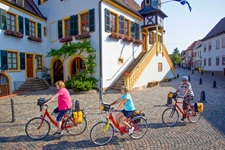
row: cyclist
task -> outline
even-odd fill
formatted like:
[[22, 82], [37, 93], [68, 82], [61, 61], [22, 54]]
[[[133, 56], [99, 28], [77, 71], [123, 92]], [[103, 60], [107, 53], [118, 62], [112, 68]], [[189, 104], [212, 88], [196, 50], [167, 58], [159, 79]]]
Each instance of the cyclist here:
[[135, 110], [134, 104], [132, 100], [132, 98], [128, 91], [127, 87], [123, 86], [121, 88], [121, 94], [122, 94], [119, 99], [118, 99], [109, 105], [111, 106], [115, 104], [116, 104], [120, 103], [117, 108], [114, 108], [117, 110], [122, 107], [124, 107], [124, 109], [116, 115], [116, 121], [118, 125], [121, 123], [129, 128], [129, 133], [127, 134], [132, 135], [134, 128], [134, 127], [129, 125], [126, 121], [126, 119], [133, 115]]
[[179, 97], [183, 98], [183, 107], [184, 115], [183, 115], [181, 120], [184, 121], [185, 117], [186, 119], [187, 108], [189, 102], [194, 99], [194, 93], [192, 89], [191, 83], [188, 82], [188, 78], [187, 76], [183, 76], [182, 79], [181, 85], [180, 86], [176, 91], [177, 94], [181, 89], [183, 93], [183, 94], [184, 95]]
[[58, 113], [58, 115], [56, 119], [58, 123], [58, 131], [57, 131], [52, 135], [60, 135], [61, 133], [61, 129], [62, 119], [63, 115], [69, 111], [71, 109], [72, 105], [71, 99], [70, 95], [68, 91], [65, 87], [65, 83], [64, 82], [60, 80], [55, 83], [55, 85], [58, 90], [58, 91], [46, 104], [55, 99], [56, 98], [58, 98], [58, 107], [54, 109], [53, 113]]

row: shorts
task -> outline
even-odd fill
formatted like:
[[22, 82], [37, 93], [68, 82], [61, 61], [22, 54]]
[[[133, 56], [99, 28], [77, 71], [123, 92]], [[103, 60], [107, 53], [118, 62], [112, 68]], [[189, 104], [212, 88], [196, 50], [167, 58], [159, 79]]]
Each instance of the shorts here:
[[132, 114], [133, 116], [135, 111], [133, 110], [134, 111], [129, 111], [124, 110], [120, 111], [123, 113], [126, 118], [128, 118], [132, 116]]
[[64, 110], [60, 110], [57, 108], [59, 107], [55, 108], [53, 112], [56, 113], [58, 113], [57, 119], [56, 117], [57, 122], [59, 122], [63, 119], [62, 118], [64, 115], [65, 114], [70, 111], [70, 109]]

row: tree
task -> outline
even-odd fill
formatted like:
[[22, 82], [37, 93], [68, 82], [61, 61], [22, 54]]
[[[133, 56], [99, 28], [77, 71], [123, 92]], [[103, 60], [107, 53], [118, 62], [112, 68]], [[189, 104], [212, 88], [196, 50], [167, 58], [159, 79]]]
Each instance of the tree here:
[[175, 48], [173, 52], [170, 56], [170, 57], [172, 61], [174, 66], [179, 65], [181, 62], [181, 55], [178, 49], [179, 48]]

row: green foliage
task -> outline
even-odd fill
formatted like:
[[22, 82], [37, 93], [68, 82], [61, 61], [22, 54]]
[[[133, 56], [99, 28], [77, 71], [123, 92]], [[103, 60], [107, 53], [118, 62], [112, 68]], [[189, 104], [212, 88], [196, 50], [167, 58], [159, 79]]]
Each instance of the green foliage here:
[[178, 49], [179, 48], [175, 48], [173, 52], [174, 53], [170, 55], [170, 57], [172, 61], [174, 66], [180, 64], [181, 62], [181, 55]]
[[[82, 72], [72, 78], [71, 80], [68, 80], [65, 82], [69, 84], [67, 85], [71, 85], [71, 88], [74, 89], [72, 90], [76, 92], [79, 91], [88, 91], [93, 89], [93, 87], [95, 87], [98, 80], [92, 77], [90, 77], [84, 72]], [[70, 82], [70, 84], [68, 83]]]

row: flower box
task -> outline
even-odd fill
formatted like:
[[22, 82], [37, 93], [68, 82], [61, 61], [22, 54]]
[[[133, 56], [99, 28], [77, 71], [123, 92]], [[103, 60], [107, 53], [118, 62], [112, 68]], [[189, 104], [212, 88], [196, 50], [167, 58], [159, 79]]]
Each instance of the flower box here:
[[141, 45], [142, 44], [142, 40], [138, 40], [134, 39], [133, 42], [134, 44], [138, 44]]
[[6, 35], [14, 36], [15, 37], [19, 38], [23, 38], [23, 34], [19, 32], [10, 30], [7, 30], [3, 33]]
[[61, 38], [59, 40], [60, 43], [65, 43], [69, 42], [73, 40], [72, 37], [68, 36], [67, 37]]
[[133, 41], [133, 38], [129, 36], [123, 36], [123, 38], [122, 38], [124, 41], [131, 42]]
[[82, 40], [80, 39], [90, 38], [90, 33], [89, 32], [85, 32], [81, 34], [77, 34], [75, 37], [76, 40]]
[[34, 41], [37, 42], [42, 42], [42, 39], [38, 37], [34, 36], [28, 36], [28, 40]]
[[109, 36], [109, 37], [117, 39], [122, 39], [123, 35], [122, 35], [118, 33], [112, 32]]

